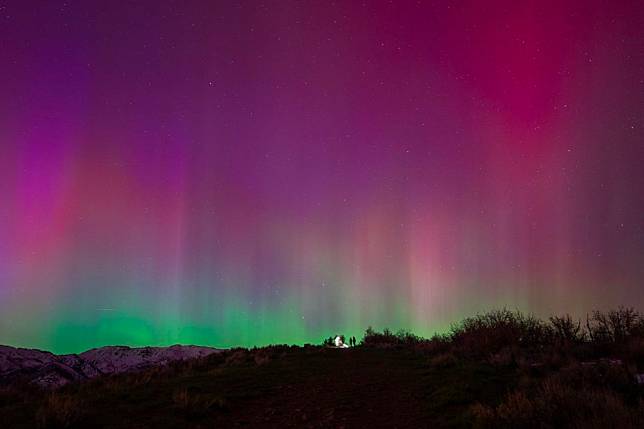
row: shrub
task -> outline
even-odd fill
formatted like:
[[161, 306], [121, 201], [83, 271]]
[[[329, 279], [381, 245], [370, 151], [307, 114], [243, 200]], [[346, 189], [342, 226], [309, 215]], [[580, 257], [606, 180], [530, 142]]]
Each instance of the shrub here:
[[592, 342], [600, 344], [605, 343], [621, 343], [630, 338], [636, 336], [642, 336], [643, 332], [644, 320], [640, 314], [632, 308], [629, 308], [620, 306], [617, 310], [611, 310], [607, 312], [594, 311], [591, 316], [587, 317], [587, 328], [589, 336]]
[[451, 326], [451, 341], [467, 354], [486, 355], [497, 352], [505, 347], [515, 346], [532, 347], [546, 343], [549, 337], [548, 327], [540, 320], [530, 315], [527, 316], [518, 311], [504, 309], [492, 311], [467, 318], [458, 324]]
[[381, 332], [375, 331], [372, 327], [368, 327], [360, 344], [367, 346], [380, 346], [403, 345], [415, 345], [425, 341], [424, 339], [406, 330], [400, 330], [395, 333], [386, 328]]
[[334, 337], [328, 337], [323, 340], [323, 346], [332, 347], [334, 346]]
[[395, 335], [398, 342], [400, 344], [412, 345], [424, 342], [424, 339], [414, 334], [407, 330], [399, 330]]
[[548, 318], [552, 329], [554, 340], [561, 344], [578, 343], [585, 341], [586, 336], [581, 326], [581, 321], [574, 322], [570, 315], [566, 315], [564, 316], [555, 316]]
[[67, 394], [59, 393], [54, 392], [48, 395], [38, 410], [36, 416], [37, 423], [40, 428], [68, 428], [73, 426], [79, 420], [82, 415], [82, 404], [78, 397]]
[[389, 345], [397, 344], [398, 341], [394, 334], [386, 327], [382, 332], [375, 331], [372, 327], [368, 327], [364, 335], [362, 340], [362, 344], [366, 346]]
[[644, 407], [640, 404], [634, 407], [628, 407], [621, 396], [610, 390], [593, 388], [577, 389], [555, 379], [548, 379], [542, 383], [531, 396], [524, 391], [511, 392], [498, 406], [494, 407], [477, 404], [470, 408], [470, 412], [474, 420], [474, 426], [481, 428], [534, 428], [553, 427], [594, 428], [617, 427], [627, 429], [641, 427]]

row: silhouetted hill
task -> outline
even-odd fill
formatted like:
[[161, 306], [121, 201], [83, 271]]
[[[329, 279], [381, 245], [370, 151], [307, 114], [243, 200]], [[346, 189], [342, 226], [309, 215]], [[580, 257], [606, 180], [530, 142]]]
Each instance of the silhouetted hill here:
[[44, 388], [56, 388], [72, 382], [86, 380], [100, 375], [145, 369], [153, 366], [164, 365], [174, 361], [206, 356], [219, 350], [209, 347], [174, 345], [169, 347], [150, 347], [132, 348], [124, 346], [109, 346], [92, 349], [79, 354], [56, 355], [52, 353], [39, 350], [0, 346], [0, 384], [8, 384], [15, 380], [27, 381]]
[[345, 428], [363, 427], [436, 428], [631, 428], [644, 427], [643, 377], [644, 341], [641, 329], [644, 319], [635, 311], [623, 308], [612, 312], [594, 313], [584, 322], [567, 317], [553, 318], [546, 322], [515, 312], [503, 310], [475, 316], [453, 326], [451, 333], [426, 340], [405, 332], [367, 330], [360, 346], [341, 350], [330, 346], [274, 346], [251, 349], [232, 349], [189, 360], [179, 360], [135, 372], [104, 374], [83, 382], [71, 383], [53, 391], [40, 389], [26, 379], [0, 390], [0, 411], [5, 427], [154, 428], [266, 427]]

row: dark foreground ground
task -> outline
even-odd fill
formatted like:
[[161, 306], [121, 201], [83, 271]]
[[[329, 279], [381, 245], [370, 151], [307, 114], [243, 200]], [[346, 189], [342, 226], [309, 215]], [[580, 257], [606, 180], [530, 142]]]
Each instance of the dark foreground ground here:
[[105, 428], [260, 427], [469, 427], [468, 407], [477, 401], [496, 402], [517, 382], [513, 370], [483, 364], [465, 363], [447, 366], [432, 366], [424, 355], [402, 348], [374, 348], [358, 347], [350, 349], [278, 347], [250, 352], [241, 350], [193, 364], [179, 365], [172, 369], [147, 371], [141, 374], [115, 376], [61, 389], [52, 396], [36, 394], [26, 402], [10, 403], [6, 398], [0, 409], [4, 428], [32, 428], [38, 425], [56, 427], [53, 415], [50, 422], [44, 422], [48, 401], [62, 413], [69, 406], [69, 426]]
[[607, 313], [596, 313], [583, 324], [566, 316], [545, 321], [503, 310], [470, 318], [455, 326], [449, 334], [427, 340], [405, 333], [367, 331], [359, 347], [342, 349], [320, 346], [274, 346], [256, 349], [234, 349], [196, 359], [134, 373], [107, 375], [47, 392], [27, 384], [0, 387], [0, 428], [215, 428], [254, 427], [279, 428], [553, 428], [644, 428], [644, 318], [633, 310], [621, 309]]

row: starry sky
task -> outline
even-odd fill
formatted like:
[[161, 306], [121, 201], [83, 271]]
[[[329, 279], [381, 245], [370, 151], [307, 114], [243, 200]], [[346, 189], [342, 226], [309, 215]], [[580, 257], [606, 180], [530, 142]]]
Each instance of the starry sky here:
[[71, 353], [106, 344], [149, 345], [192, 343], [224, 347], [313, 342], [339, 332], [358, 336], [367, 326], [409, 329], [427, 336], [474, 312], [504, 305], [545, 316], [566, 312], [580, 316], [593, 309], [627, 305], [644, 308], [644, 9], [639, 1], [148, 1], [0, 1], [0, 343]]

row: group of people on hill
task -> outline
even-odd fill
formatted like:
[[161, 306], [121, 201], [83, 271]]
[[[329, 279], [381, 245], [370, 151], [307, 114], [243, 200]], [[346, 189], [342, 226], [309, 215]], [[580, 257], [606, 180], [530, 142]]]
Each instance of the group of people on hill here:
[[356, 336], [349, 337], [349, 342], [348, 346], [345, 342], [345, 338], [344, 335], [337, 335], [333, 341], [333, 342], [336, 347], [343, 348], [347, 348], [350, 346], [352, 347], [357, 345], [357, 341], [355, 337]]

